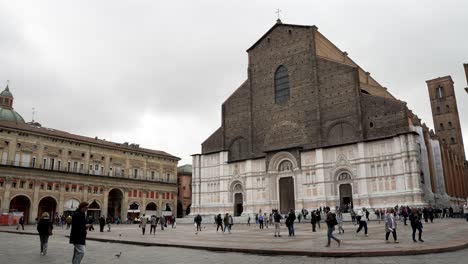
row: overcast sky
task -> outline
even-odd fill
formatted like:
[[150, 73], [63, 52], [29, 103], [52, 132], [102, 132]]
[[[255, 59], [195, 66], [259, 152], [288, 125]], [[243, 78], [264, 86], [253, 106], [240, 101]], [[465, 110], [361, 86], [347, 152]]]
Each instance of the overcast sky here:
[[275, 23], [277, 7], [282, 10], [281, 17], [284, 23], [314, 25], [326, 36], [399, 99], [407, 102], [410, 108], [431, 127], [433, 123], [425, 80], [447, 75], [454, 79], [465, 144], [468, 147], [468, 97], [463, 88], [467, 86], [462, 64], [468, 62], [468, 1], [357, 1], [188, 1], [129, 1], [74, 1], [68, 0], [46, 1], [0, 0], [0, 84], [3, 90], [7, 79], [15, 98], [14, 107], [28, 122], [32, 117], [32, 107], [36, 108], [36, 120], [45, 126], [92, 137], [96, 136], [118, 142], [136, 143], [140, 146], [164, 151], [182, 158], [180, 165], [192, 162], [190, 155], [201, 152], [201, 143], [221, 125], [221, 104], [247, 77], [247, 49]]

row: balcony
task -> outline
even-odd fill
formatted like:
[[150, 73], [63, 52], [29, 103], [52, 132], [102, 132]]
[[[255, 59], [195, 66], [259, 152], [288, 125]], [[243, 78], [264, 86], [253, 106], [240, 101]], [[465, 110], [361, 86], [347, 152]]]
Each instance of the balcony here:
[[47, 171], [55, 171], [64, 173], [68, 173], [85, 175], [92, 176], [108, 177], [129, 178], [127, 179], [146, 181], [158, 183], [162, 183], [177, 184], [177, 179], [170, 180], [164, 179], [157, 179], [151, 180], [150, 177], [140, 177], [135, 178], [131, 175], [126, 175], [125, 173], [117, 172], [105, 172], [90, 170], [86, 170], [81, 168], [73, 167], [61, 166], [61, 168], [58, 168], [58, 163], [55, 163], [52, 168], [49, 163], [45, 165], [31, 162], [21, 162], [9, 160], [0, 160], [0, 166], [6, 166], [23, 168]]

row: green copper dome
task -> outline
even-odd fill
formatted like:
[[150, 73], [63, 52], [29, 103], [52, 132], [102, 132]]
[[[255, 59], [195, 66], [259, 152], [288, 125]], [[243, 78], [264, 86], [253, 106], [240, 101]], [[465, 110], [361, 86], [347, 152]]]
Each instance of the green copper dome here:
[[0, 93], [0, 96], [4, 97], [8, 97], [13, 98], [13, 96], [9, 89], [8, 84], [5, 89], [5, 90]]
[[0, 121], [13, 121], [17, 123], [25, 123], [24, 119], [15, 111], [13, 110], [2, 108], [0, 106]]

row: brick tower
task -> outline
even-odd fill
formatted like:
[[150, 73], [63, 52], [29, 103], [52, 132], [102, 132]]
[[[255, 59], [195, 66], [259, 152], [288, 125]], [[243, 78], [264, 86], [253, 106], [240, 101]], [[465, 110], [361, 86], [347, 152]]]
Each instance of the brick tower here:
[[[454, 87], [454, 83], [450, 75], [426, 81], [428, 87], [431, 104], [434, 126], [436, 134], [453, 150], [458, 153], [465, 159], [464, 147], [460, 123]], [[465, 65], [466, 70], [468, 66]]]

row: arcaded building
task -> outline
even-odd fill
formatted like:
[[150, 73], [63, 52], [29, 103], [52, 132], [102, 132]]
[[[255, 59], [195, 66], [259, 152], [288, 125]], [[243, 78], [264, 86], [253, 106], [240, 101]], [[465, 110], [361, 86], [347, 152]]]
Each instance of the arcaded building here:
[[[355, 63], [346, 53], [337, 47], [313, 26], [284, 24], [279, 21], [248, 49], [248, 77], [222, 105], [221, 126], [203, 142], [201, 154], [193, 155], [192, 196], [192, 213], [213, 214], [228, 212], [237, 216], [249, 213], [279, 209], [283, 214], [289, 210], [313, 209], [326, 205], [333, 207], [338, 206], [344, 209], [365, 207], [378, 208], [400, 205], [421, 206], [431, 205], [446, 206], [463, 202], [468, 195], [467, 164], [461, 151], [463, 148], [461, 134], [453, 132], [455, 143], [442, 141], [440, 136], [432, 131], [407, 107], [406, 103], [397, 99], [365, 70]], [[454, 129], [460, 129], [458, 116], [450, 115]], [[450, 107], [454, 107], [457, 102], [451, 100]]]
[[8, 87], [0, 95], [0, 207], [2, 213], [23, 212], [26, 220], [30, 222], [45, 212], [55, 215], [67, 214], [75, 210], [80, 202], [85, 201], [90, 203], [88, 214], [97, 217], [101, 215], [122, 219], [133, 218], [142, 214], [171, 215], [175, 214], [177, 199], [177, 164], [180, 159], [163, 151], [142, 148], [138, 144], [118, 143], [107, 141], [103, 139], [81, 136], [42, 126], [36, 122], [27, 123], [13, 108], [13, 96]]

